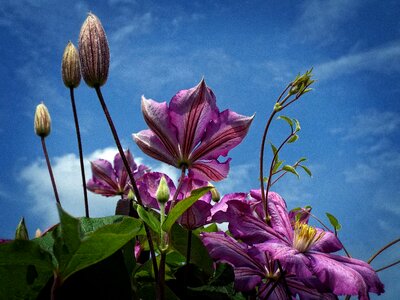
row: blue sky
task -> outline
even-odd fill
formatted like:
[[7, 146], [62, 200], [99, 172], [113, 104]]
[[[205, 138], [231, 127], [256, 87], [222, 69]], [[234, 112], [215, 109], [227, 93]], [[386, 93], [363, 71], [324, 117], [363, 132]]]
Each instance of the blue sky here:
[[[298, 73], [314, 67], [315, 90], [287, 110], [285, 114], [300, 120], [302, 127], [299, 140], [282, 153], [288, 164], [305, 155], [314, 176], [310, 179], [303, 173], [300, 180], [287, 176], [274, 188], [285, 197], [289, 207], [312, 204], [315, 214], [323, 218], [326, 211], [335, 215], [342, 223], [341, 239], [353, 256], [365, 259], [386, 243], [400, 236], [400, 152], [398, 131], [400, 127], [400, 22], [398, 16], [400, 5], [397, 1], [362, 0], [296, 1], [198, 1], [138, 1], [111, 0], [97, 3], [91, 1], [3, 1], [0, 10], [0, 77], [0, 131], [2, 146], [0, 177], [0, 236], [11, 238], [21, 216], [25, 217], [31, 234], [38, 228], [44, 229], [57, 220], [52, 192], [38, 137], [33, 134], [33, 116], [36, 105], [43, 101], [49, 109], [53, 122], [52, 132], [47, 141], [61, 200], [67, 210], [77, 216], [84, 215], [75, 133], [69, 94], [62, 82], [60, 68], [63, 51], [69, 39], [76, 45], [81, 25], [90, 10], [100, 18], [108, 36], [111, 55], [109, 79], [103, 91], [124, 147], [129, 147], [138, 161], [176, 177], [176, 171], [144, 155], [132, 141], [131, 134], [146, 128], [140, 110], [140, 96], [167, 102], [178, 90], [193, 87], [203, 76], [216, 95], [220, 110], [228, 108], [245, 115], [257, 115], [244, 142], [229, 154], [232, 158], [230, 178], [218, 185], [222, 192], [246, 191], [257, 187], [259, 147], [263, 128], [276, 98], [287, 83]], [[94, 92], [81, 82], [76, 94], [86, 163], [100, 157], [111, 159], [116, 152], [110, 132]], [[400, 293], [396, 278], [400, 277], [399, 266], [379, 273], [387, 288], [387, 293], [378, 299], [392, 299]], [[90, 208], [93, 216], [113, 215], [115, 199], [90, 195]], [[374, 267], [378, 268], [399, 259], [399, 245], [376, 260]], [[273, 124], [270, 139], [277, 144], [285, 136], [287, 128], [281, 120]]]

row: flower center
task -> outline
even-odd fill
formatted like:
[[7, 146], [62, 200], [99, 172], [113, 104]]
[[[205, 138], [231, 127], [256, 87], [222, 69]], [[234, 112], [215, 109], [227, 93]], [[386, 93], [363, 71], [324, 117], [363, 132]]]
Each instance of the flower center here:
[[324, 231], [317, 235], [317, 230], [313, 227], [307, 224], [296, 221], [294, 231], [294, 237], [293, 246], [300, 252], [304, 252], [308, 251], [311, 246], [321, 238], [324, 234]]

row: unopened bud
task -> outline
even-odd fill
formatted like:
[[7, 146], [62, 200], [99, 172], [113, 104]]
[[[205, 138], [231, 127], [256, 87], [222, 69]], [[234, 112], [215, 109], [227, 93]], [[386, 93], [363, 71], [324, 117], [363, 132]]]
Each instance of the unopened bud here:
[[135, 200], [135, 195], [132, 189], [130, 189], [127, 195], [127, 199], [131, 200]]
[[220, 194], [216, 188], [211, 184], [208, 185], [212, 187], [213, 188], [209, 191], [211, 192], [211, 197], [214, 202], [218, 202], [219, 201], [221, 197], [220, 198]]
[[156, 192], [156, 197], [158, 202], [161, 203], [165, 203], [169, 200], [170, 192], [167, 182], [164, 176], [160, 180], [158, 188]]
[[36, 108], [34, 120], [34, 129], [36, 134], [41, 137], [45, 137], [49, 135], [51, 130], [51, 120], [50, 115], [46, 106], [42, 103], [41, 102]]
[[38, 228], [35, 233], [35, 238], [37, 238], [41, 237], [42, 233], [42, 231]]
[[107, 80], [109, 67], [110, 57], [109, 48], [105, 32], [99, 19], [94, 14], [90, 13], [81, 28], [79, 39], [79, 54], [82, 71], [82, 75], [87, 85], [91, 87], [99, 87], [105, 84]]
[[17, 227], [15, 235], [15, 239], [18, 240], [29, 240], [29, 237], [27, 229], [25, 223], [24, 218], [22, 218]]
[[74, 45], [69, 41], [64, 51], [62, 62], [62, 78], [64, 83], [66, 87], [71, 88], [75, 88], [79, 86], [81, 78], [80, 64], [79, 59], [79, 55], [77, 50]]

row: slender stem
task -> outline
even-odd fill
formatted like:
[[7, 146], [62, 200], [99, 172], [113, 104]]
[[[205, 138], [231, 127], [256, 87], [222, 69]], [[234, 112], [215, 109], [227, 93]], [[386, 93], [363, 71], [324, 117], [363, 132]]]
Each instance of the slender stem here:
[[192, 237], [192, 230], [188, 230], [187, 241], [187, 245], [186, 262], [186, 266], [188, 266], [190, 262], [191, 258], [191, 253]]
[[366, 262], [370, 264], [374, 259], [384, 251], [390, 247], [394, 245], [399, 242], [400, 242], [400, 238], [399, 238], [397, 239], [396, 239], [392, 241], [383, 247], [379, 250], [373, 255], [372, 254], [371, 258]]
[[[143, 206], [143, 205], [138, 188], [130, 167], [127, 159], [121, 145], [118, 135], [104, 99], [101, 90], [99, 86], [95, 86], [96, 93], [99, 99], [110, 128], [112, 132], [115, 142], [124, 165], [127, 172], [132, 185], [135, 196], [139, 205]], [[144, 222], [144, 226], [149, 245], [155, 277], [158, 278], [158, 268], [156, 259], [155, 254], [154, 246], [151, 235], [149, 227]]]
[[158, 275], [157, 294], [157, 300], [164, 300], [165, 298], [165, 268], [166, 256], [166, 252], [164, 251], [161, 252], [160, 265]]
[[269, 220], [268, 207], [267, 202], [267, 198], [265, 194], [264, 185], [264, 176], [263, 172], [264, 158], [264, 153], [266, 138], [270, 125], [276, 113], [275, 109], [271, 114], [268, 120], [263, 134], [261, 146], [260, 155], [260, 164], [259, 166], [260, 172], [261, 194], [265, 212], [266, 218], [266, 220]]
[[47, 165], [54, 193], [55, 197], [57, 203], [61, 205], [59, 198], [57, 189], [53, 173], [46, 146], [45, 139], [44, 137], [41, 137], [41, 141], [43, 150]]
[[74, 92], [74, 88], [70, 87], [70, 95], [73, 112], [76, 131], [78, 146], [78, 147], [80, 162], [82, 180], [83, 192], [84, 196], [85, 214], [86, 217], [89, 218], [89, 209], [87, 192], [84, 165], [83, 157], [82, 144], [81, 140], [79, 123], [78, 118], [75, 101]]
[[55, 272], [54, 271], [53, 278], [53, 283], [51, 289], [51, 294], [50, 299], [52, 300], [56, 300], [58, 297], [58, 289], [61, 285], [60, 279], [57, 273]]
[[396, 265], [400, 263], [400, 260], [397, 261], [384, 267], [380, 268], [376, 270], [375, 271], [375, 272], [379, 272], [389, 268]]

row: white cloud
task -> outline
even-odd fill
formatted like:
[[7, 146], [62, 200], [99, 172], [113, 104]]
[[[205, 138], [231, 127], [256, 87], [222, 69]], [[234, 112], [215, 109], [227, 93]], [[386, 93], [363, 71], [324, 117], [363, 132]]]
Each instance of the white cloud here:
[[118, 26], [117, 26], [115, 30], [110, 32], [109, 36], [111, 41], [115, 43], [119, 42], [123, 42], [125, 46], [127, 40], [131, 37], [135, 35], [142, 34], [149, 32], [154, 22], [154, 17], [151, 12], [147, 12], [142, 15], [131, 17], [130, 18], [129, 22], [124, 22]]
[[315, 72], [318, 73], [318, 78], [321, 82], [330, 79], [336, 78], [344, 74], [351, 74], [363, 71], [373, 71], [383, 73], [400, 72], [400, 41], [394, 41], [396, 42], [362, 52], [345, 55], [335, 59], [320, 64], [315, 67]]
[[345, 181], [348, 183], [352, 183], [370, 181], [374, 180], [378, 175], [379, 177], [379, 170], [377, 170], [371, 166], [363, 163], [359, 163], [354, 167], [350, 169], [348, 169], [343, 172], [345, 177]]
[[225, 194], [237, 192], [247, 192], [251, 189], [258, 188], [258, 186], [253, 185], [258, 183], [257, 179], [259, 175], [258, 174], [256, 166], [251, 164], [242, 164], [240, 165], [235, 165], [231, 166], [229, 173], [228, 178], [220, 182], [213, 183], [216, 187], [221, 195], [221, 196]]
[[[38, 160], [23, 169], [20, 175], [22, 180], [27, 188], [27, 192], [30, 196], [29, 203], [26, 203], [34, 217], [40, 221], [44, 229], [57, 222], [58, 218], [53, 191], [49, 177], [47, 167], [44, 160]], [[79, 159], [75, 154], [67, 154], [53, 159], [52, 160], [52, 166], [60, 198], [61, 203], [64, 209], [71, 214], [78, 217], [84, 215], [84, 207], [81, 177]], [[117, 197], [105, 197], [88, 192], [90, 217], [100, 217], [114, 214]], [[86, 177], [87, 180], [91, 177], [90, 162], [100, 158], [108, 160], [112, 162], [118, 149], [111, 147], [103, 149], [99, 149], [84, 158]], [[162, 164], [157, 164], [153, 169], [158, 171], [164, 172], [177, 181], [178, 173], [175, 168], [170, 168]], [[135, 157], [136, 163], [142, 163], [143, 159], [139, 157]]]

